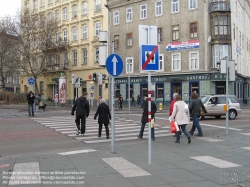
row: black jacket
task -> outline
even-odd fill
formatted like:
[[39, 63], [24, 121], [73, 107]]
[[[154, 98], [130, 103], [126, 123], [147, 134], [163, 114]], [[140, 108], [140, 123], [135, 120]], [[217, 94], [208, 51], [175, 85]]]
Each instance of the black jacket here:
[[101, 103], [98, 107], [94, 117], [95, 120], [98, 115], [98, 123], [101, 124], [105, 124], [109, 123], [109, 120], [111, 120], [111, 116], [110, 111], [108, 105], [104, 104], [106, 103]]
[[[27, 96], [28, 104], [34, 104], [35, 95], [33, 93], [29, 93]], [[32, 97], [30, 96], [33, 95]]]
[[[141, 120], [142, 123], [148, 123], [148, 102], [146, 98], [143, 103], [143, 114]], [[151, 118], [152, 120], [155, 116], [155, 114], [157, 110], [156, 104], [152, 101], [151, 102]]]
[[72, 110], [72, 114], [74, 114], [75, 109], [76, 111], [76, 115], [84, 116], [85, 114], [88, 118], [89, 114], [89, 103], [87, 99], [85, 98], [87, 97], [79, 97], [75, 102], [73, 107]]
[[200, 114], [200, 108], [202, 108], [206, 114], [207, 112], [204, 106], [204, 105], [200, 99], [191, 99], [189, 104], [189, 108], [190, 114]]

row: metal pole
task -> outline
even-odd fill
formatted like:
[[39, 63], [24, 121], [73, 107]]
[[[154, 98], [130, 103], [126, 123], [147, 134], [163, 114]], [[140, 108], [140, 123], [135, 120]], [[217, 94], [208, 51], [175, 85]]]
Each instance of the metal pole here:
[[128, 76], [128, 103], [129, 107], [128, 105], [129, 111], [130, 113], [130, 61], [128, 65], [129, 65], [128, 71], [129, 69]]
[[[109, 94], [108, 92], [109, 98], [109, 108], [113, 107], [112, 106], [112, 101], [111, 97], [112, 99], [111, 88], [111, 77], [109, 74], [108, 78], [108, 82], [109, 80], [108, 85], [108, 90]], [[108, 7], [109, 13], [109, 25], [108, 29], [109, 35], [109, 39], [108, 44], [109, 44], [111, 44], [111, 19], [112, 13], [111, 15], [111, 11]], [[114, 46], [112, 46], [112, 44], [110, 49], [110, 45], [109, 46], [109, 54], [111, 54], [111, 52], [114, 53]]]
[[99, 104], [99, 78], [100, 74], [101, 73], [97, 72], [97, 108]]
[[228, 133], [229, 129], [229, 123], [228, 125], [229, 121], [229, 116], [228, 107], [229, 109], [228, 104], [228, 99], [229, 101], [228, 94], [228, 80], [229, 76], [227, 75], [229, 75], [228, 70], [229, 72], [228, 68], [229, 68], [228, 64], [229, 62], [229, 58], [227, 55], [226, 60], [226, 104], [227, 108], [226, 113], [226, 135], [228, 135], [229, 131]]
[[[111, 118], [112, 116], [111, 123], [112, 121], [111, 126], [112, 130], [111, 143], [111, 147], [112, 153], [115, 153], [115, 122], [114, 118], [115, 120], [114, 106], [115, 108], [114, 103], [114, 76], [112, 76], [111, 89], [111, 101], [112, 105], [111, 110]], [[113, 41], [111, 45], [112, 47], [112, 54], [114, 54], [114, 43]]]

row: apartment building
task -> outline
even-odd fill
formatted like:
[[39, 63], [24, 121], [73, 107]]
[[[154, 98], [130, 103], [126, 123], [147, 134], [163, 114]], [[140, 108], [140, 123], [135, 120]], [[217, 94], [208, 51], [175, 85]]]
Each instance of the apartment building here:
[[[147, 91], [148, 85], [147, 74], [140, 71], [141, 63], [141, 52], [139, 43], [141, 39], [139, 25], [152, 26], [157, 26], [157, 43], [159, 47], [159, 55], [160, 71], [152, 73], [151, 83], [152, 81], [153, 99], [157, 102], [162, 102], [167, 105], [175, 92], [181, 94], [184, 100], [188, 101], [191, 93], [195, 91], [200, 95], [211, 93], [214, 94], [224, 94], [226, 91], [226, 83], [225, 75], [220, 73], [217, 69], [219, 60], [227, 56], [236, 62], [236, 77], [235, 81], [229, 83], [229, 94], [235, 94], [241, 101], [245, 103], [249, 102], [250, 96], [250, 89], [249, 82], [250, 74], [249, 70], [250, 60], [250, 35], [249, 28], [250, 14], [249, 9], [250, 5], [249, 0], [173, 0], [167, 1], [163, 0], [108, 0], [106, 6], [110, 8], [111, 28], [111, 38], [115, 44], [115, 52], [121, 56], [124, 62], [124, 69], [121, 75], [115, 79], [116, 95], [123, 95], [124, 99], [128, 98], [128, 94], [142, 97]], [[128, 88], [128, 73], [130, 76], [130, 88]]]
[[[28, 10], [36, 13], [50, 17], [54, 16], [61, 30], [54, 36], [56, 39], [53, 45], [58, 51], [58, 58], [55, 62], [49, 63], [45, 71], [42, 76], [38, 78], [38, 86], [43, 100], [54, 100], [56, 94], [60, 94], [61, 87], [66, 88], [66, 99], [63, 99], [63, 103], [71, 103], [76, 96], [80, 96], [84, 92], [88, 92], [90, 97], [94, 99], [100, 96], [106, 99], [108, 98], [108, 89], [104, 86], [108, 81], [108, 74], [104, 66], [99, 66], [99, 46], [101, 45], [98, 40], [99, 32], [103, 30], [108, 31], [108, 11], [105, 7], [106, 1], [102, 0], [22, 0], [22, 11]], [[29, 77], [22, 76], [21, 79], [21, 92], [34, 91], [34, 87], [28, 83]], [[100, 81], [100, 85], [97, 84], [98, 81], [93, 81], [93, 76], [99, 73], [102, 74], [102, 81]], [[80, 87], [76, 90], [73, 81], [72, 77], [79, 77], [80, 83]], [[52, 46], [50, 50], [54, 50]], [[97, 96], [97, 91], [100, 94]]]

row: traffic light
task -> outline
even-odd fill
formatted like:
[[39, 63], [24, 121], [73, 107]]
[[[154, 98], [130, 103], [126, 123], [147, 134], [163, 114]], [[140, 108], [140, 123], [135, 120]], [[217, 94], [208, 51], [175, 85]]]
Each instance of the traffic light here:
[[97, 81], [97, 74], [95, 73], [93, 73], [93, 81]]
[[105, 83], [105, 88], [108, 88], [108, 83]]

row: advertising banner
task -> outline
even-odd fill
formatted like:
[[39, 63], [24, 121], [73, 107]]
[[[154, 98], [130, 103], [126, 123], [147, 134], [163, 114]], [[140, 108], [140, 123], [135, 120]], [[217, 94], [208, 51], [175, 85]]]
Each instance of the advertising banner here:
[[184, 50], [191, 49], [195, 49], [199, 48], [199, 40], [188, 40], [190, 41], [182, 42], [175, 42], [167, 43], [166, 46], [166, 51]]
[[64, 78], [59, 78], [59, 103], [66, 103], [67, 99], [67, 86], [66, 79]]

